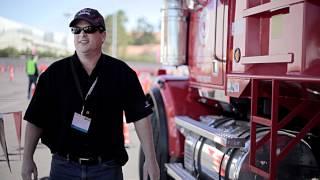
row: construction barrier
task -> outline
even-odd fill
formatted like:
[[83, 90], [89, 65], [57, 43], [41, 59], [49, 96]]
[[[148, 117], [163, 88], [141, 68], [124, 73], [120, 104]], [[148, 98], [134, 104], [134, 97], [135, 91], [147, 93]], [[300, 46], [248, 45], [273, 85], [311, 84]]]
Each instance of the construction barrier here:
[[10, 172], [11, 172], [11, 169], [9, 156], [6, 139], [5, 135], [4, 120], [5, 115], [12, 115], [15, 122], [16, 136], [17, 134], [18, 143], [19, 149], [18, 147], [20, 157], [21, 155], [21, 137], [22, 119], [22, 112], [20, 111], [16, 112], [12, 112], [0, 113], [0, 140], [1, 146], [3, 150]]

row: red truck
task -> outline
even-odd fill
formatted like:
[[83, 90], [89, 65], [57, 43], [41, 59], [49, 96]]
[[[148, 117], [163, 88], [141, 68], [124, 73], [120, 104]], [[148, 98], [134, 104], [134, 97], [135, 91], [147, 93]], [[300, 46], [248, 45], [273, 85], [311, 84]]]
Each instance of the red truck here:
[[[320, 49], [320, 0], [165, 0], [162, 11], [161, 60], [167, 69], [160, 70], [155, 84], [147, 95], [155, 110], [151, 118], [156, 152], [161, 171], [161, 180], [172, 179], [288, 179], [319, 179], [320, 175]], [[140, 153], [140, 174], [144, 156]]]

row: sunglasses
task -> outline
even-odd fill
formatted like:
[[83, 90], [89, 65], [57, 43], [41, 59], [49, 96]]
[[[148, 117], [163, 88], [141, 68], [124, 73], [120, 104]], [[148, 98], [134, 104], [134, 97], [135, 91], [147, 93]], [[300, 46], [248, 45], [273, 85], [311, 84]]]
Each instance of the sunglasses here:
[[93, 26], [88, 26], [84, 27], [80, 28], [82, 27], [71, 27], [71, 32], [74, 34], [79, 34], [82, 32], [80, 31], [84, 31], [86, 34], [90, 34], [94, 33], [99, 30], [100, 32], [104, 31], [99, 27]]

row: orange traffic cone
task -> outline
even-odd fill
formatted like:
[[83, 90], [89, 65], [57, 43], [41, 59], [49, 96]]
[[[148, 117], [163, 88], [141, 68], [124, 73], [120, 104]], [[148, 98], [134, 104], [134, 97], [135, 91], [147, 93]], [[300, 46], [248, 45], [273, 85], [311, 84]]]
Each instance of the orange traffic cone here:
[[5, 72], [5, 67], [2, 65], [0, 65], [0, 72], [3, 73]]
[[127, 123], [125, 122], [123, 122], [123, 130], [125, 145], [125, 147], [129, 147], [130, 142], [129, 135], [129, 128]]
[[34, 85], [36, 84], [32, 84], [31, 87], [31, 96], [33, 96], [35, 91], [36, 86]]
[[9, 77], [10, 81], [13, 81], [14, 79], [14, 67], [11, 65], [9, 68]]
[[150, 73], [146, 72], [143, 73], [140, 73], [138, 77], [142, 87], [143, 91], [146, 93], [150, 90], [152, 83], [151, 77], [152, 78]]

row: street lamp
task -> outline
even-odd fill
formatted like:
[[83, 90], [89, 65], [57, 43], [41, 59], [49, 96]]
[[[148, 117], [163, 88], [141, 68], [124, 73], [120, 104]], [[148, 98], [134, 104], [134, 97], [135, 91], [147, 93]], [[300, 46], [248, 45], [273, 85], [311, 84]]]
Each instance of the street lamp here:
[[[65, 46], [69, 49], [70, 48], [69, 45], [69, 35], [70, 31], [69, 33], [69, 28], [67, 28], [66, 32], [64, 33], [66, 33], [65, 38], [65, 42], [64, 40]], [[68, 27], [68, 22], [69, 23], [72, 16], [72, 13], [66, 12], [68, 13], [65, 13], [62, 15], [66, 18], [67, 22], [67, 26], [65, 27]]]
[[113, 15], [112, 24], [112, 55], [113, 57], [117, 57], [117, 13], [116, 11]]

